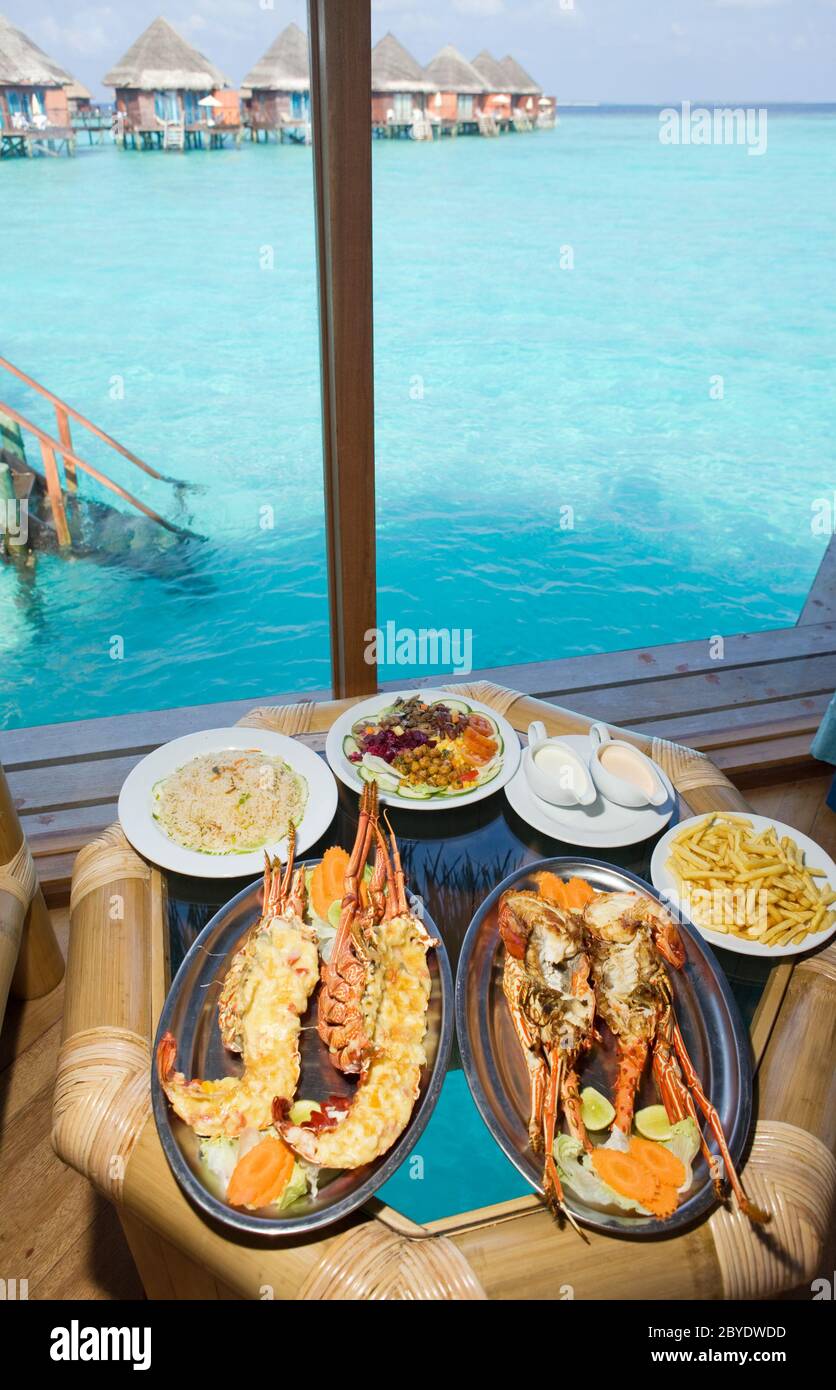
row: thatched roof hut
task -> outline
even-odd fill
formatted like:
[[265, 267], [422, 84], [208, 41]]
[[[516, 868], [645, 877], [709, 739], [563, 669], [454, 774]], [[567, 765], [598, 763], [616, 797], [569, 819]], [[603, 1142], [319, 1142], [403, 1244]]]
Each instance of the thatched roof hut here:
[[371, 89], [373, 93], [428, 93], [437, 90], [437, 86], [427, 76], [419, 63], [390, 31], [372, 48], [371, 63]]
[[538, 97], [542, 95], [543, 90], [518, 62], [510, 55], [506, 55], [499, 65], [504, 72], [508, 88], [514, 96], [527, 96]]
[[310, 77], [307, 35], [294, 23], [290, 23], [281, 33], [243, 80], [242, 95], [245, 105], [245, 119], [255, 140], [262, 131], [268, 140], [270, 132], [299, 131], [306, 127], [310, 119]]
[[86, 104], [92, 101], [92, 94], [86, 86], [74, 78], [71, 83], [66, 86], [65, 90], [69, 101], [82, 104]]
[[0, 87], [24, 88], [22, 87], [62, 88], [74, 81], [72, 77], [4, 16], [0, 14]]
[[27, 130], [32, 123], [69, 128], [69, 108], [65, 89], [74, 79], [4, 16], [0, 14], [0, 131]]
[[208, 92], [231, 86], [230, 80], [209, 60], [181, 36], [163, 17], [153, 21], [103, 79], [105, 85], [114, 87], [119, 91], [199, 91]]
[[299, 92], [308, 92], [310, 88], [310, 79], [307, 36], [295, 23], [291, 23], [281, 33], [243, 80], [242, 86], [250, 91]]
[[453, 45], [447, 45], [439, 51], [426, 67], [425, 74], [433, 90], [443, 93], [451, 93], [473, 95], [480, 95], [487, 91], [488, 87], [481, 75]]
[[[222, 145], [224, 133], [240, 133], [240, 116], [237, 93], [229, 91], [231, 82], [213, 63], [183, 38], [165, 19], [160, 17], [153, 21], [103, 79], [105, 84], [116, 89], [116, 105], [123, 141], [146, 149], [158, 146], [181, 149], [190, 145], [201, 146], [205, 132], [210, 145]], [[210, 118], [205, 100], [215, 97]]]
[[486, 84], [491, 93], [506, 93], [510, 95], [512, 89], [508, 75], [503, 66], [487, 50], [483, 50], [473, 61], [472, 65]]

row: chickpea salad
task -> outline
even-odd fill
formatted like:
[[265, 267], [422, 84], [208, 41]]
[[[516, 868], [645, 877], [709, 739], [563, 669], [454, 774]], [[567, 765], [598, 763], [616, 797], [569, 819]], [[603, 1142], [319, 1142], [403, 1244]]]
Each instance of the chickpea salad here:
[[427, 702], [418, 695], [396, 699], [391, 706], [356, 720], [343, 740], [343, 752], [362, 780], [376, 782], [381, 791], [406, 799], [421, 800], [462, 796], [486, 784], [498, 775], [503, 764], [504, 745], [497, 722], [488, 714], [473, 709], [463, 701], [452, 698]]

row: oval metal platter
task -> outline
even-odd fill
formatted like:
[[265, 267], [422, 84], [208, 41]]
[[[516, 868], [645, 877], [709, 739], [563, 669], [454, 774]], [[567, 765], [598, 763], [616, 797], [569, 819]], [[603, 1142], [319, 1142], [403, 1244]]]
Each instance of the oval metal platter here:
[[[511, 886], [536, 888], [534, 874], [550, 869], [565, 878], [577, 875], [601, 891], [640, 891], [660, 901], [660, 895], [646, 882], [625, 870], [590, 858], [550, 858], [524, 866], [507, 877], [488, 897], [473, 918], [462, 948], [456, 982], [456, 1020], [463, 1065], [472, 1095], [491, 1134], [515, 1167], [542, 1196], [542, 1158], [531, 1151], [528, 1134], [529, 1092], [526, 1066], [502, 989], [503, 950], [497, 923], [499, 897]], [[752, 1111], [752, 1075], [749, 1038], [731, 991], [713, 954], [692, 926], [679, 920], [688, 958], [682, 971], [667, 968], [673, 983], [677, 1018], [697, 1073], [720, 1116], [733, 1160], [738, 1165], [749, 1134]], [[716, 1201], [705, 1160], [700, 1153], [693, 1166], [694, 1184], [670, 1219], [603, 1213], [567, 1194], [567, 1204], [578, 1221], [589, 1228], [623, 1236], [644, 1237], [672, 1235], [702, 1216]], [[616, 1069], [615, 1042], [602, 1024], [603, 1041], [588, 1053], [579, 1067], [581, 1086], [591, 1085], [611, 1097]], [[660, 1101], [648, 1067], [637, 1099], [637, 1108]]]
[[[244, 1210], [228, 1205], [199, 1161], [199, 1137], [172, 1111], [152, 1065], [152, 1099], [154, 1116], [162, 1146], [177, 1181], [190, 1200], [208, 1216], [238, 1231], [274, 1238], [314, 1230], [336, 1222], [363, 1204], [395, 1171], [411, 1151], [429, 1121], [445, 1076], [453, 1030], [453, 981], [444, 941], [427, 956], [432, 981], [425, 1042], [427, 1061], [421, 1076], [419, 1093], [409, 1123], [396, 1144], [376, 1161], [359, 1169], [334, 1172], [322, 1170], [317, 1198], [306, 1197], [278, 1214], [274, 1209]], [[167, 1030], [177, 1039], [176, 1067], [188, 1077], [217, 1078], [241, 1073], [240, 1058], [224, 1049], [218, 1027], [217, 999], [231, 959], [245, 933], [261, 914], [261, 884], [260, 880], [239, 893], [210, 920], [190, 948], [174, 980], [161, 1015], [155, 1046]], [[332, 1065], [314, 1026], [303, 1027], [300, 1040], [301, 1074], [296, 1097], [317, 1100], [351, 1093], [355, 1084]], [[440, 934], [425, 911], [423, 919], [430, 933], [440, 940]], [[317, 993], [313, 994], [306, 1019], [313, 1025]], [[319, 860], [308, 860], [305, 867], [312, 868]]]

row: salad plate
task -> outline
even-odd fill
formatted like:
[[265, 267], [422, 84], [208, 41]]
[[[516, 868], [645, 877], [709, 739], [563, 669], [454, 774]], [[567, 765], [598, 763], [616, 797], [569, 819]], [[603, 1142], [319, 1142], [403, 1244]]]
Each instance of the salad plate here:
[[478, 700], [461, 698], [441, 689], [419, 689], [379, 694], [354, 705], [336, 720], [327, 734], [325, 753], [334, 774], [349, 788], [359, 791], [366, 782], [376, 782], [381, 803], [417, 810], [436, 810], [471, 804], [492, 795], [509, 781], [519, 767], [521, 752], [519, 737], [507, 720]]

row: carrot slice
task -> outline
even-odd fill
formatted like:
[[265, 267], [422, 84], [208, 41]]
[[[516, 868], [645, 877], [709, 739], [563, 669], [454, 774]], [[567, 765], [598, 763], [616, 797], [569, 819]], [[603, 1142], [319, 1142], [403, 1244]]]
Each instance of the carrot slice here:
[[565, 906], [571, 909], [580, 910], [595, 896], [595, 892], [585, 880], [574, 876], [565, 884], [566, 899]]
[[676, 1188], [662, 1183], [653, 1198], [644, 1204], [658, 1219], [667, 1219], [676, 1211], [679, 1199]]
[[615, 1191], [649, 1209], [659, 1189], [659, 1183], [647, 1167], [630, 1153], [600, 1148], [592, 1151], [591, 1161], [600, 1178]]
[[294, 1166], [294, 1156], [288, 1146], [279, 1138], [267, 1136], [245, 1154], [238, 1162], [232, 1173], [227, 1190], [227, 1200], [233, 1206], [257, 1208], [268, 1205], [278, 1200], [290, 1180]]
[[672, 1152], [659, 1143], [634, 1136], [630, 1139], [630, 1153], [649, 1169], [662, 1185], [678, 1188], [685, 1182], [685, 1167], [681, 1160]]
[[[339, 846], [327, 849], [321, 861], [314, 869], [311, 877], [310, 892], [311, 901], [315, 914], [322, 919], [327, 919], [329, 909], [333, 903], [343, 898], [345, 889], [345, 878], [349, 860], [349, 854]], [[368, 889], [365, 880], [360, 881], [360, 899], [363, 906], [368, 906]]]
[[563, 908], [567, 906], [566, 899], [566, 883], [557, 875], [547, 870], [537, 875], [536, 879], [541, 896], [557, 906]]

